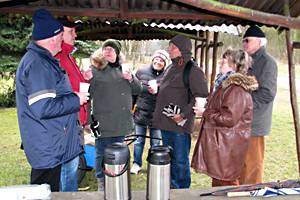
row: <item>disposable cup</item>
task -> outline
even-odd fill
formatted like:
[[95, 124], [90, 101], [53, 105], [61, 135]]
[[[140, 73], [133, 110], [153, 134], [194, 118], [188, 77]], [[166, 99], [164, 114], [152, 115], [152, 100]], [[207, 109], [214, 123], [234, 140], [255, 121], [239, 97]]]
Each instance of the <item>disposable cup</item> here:
[[195, 98], [196, 102], [195, 105], [196, 107], [200, 107], [204, 108], [204, 107], [206, 103], [206, 98], [198, 97]]
[[80, 87], [79, 92], [88, 92], [89, 90], [90, 83], [89, 85], [89, 83], [81, 82], [80, 83]]
[[130, 72], [130, 70], [131, 64], [127, 63], [123, 63], [125, 64], [122, 64], [122, 73], [124, 74], [128, 74], [126, 73]]
[[154, 94], [156, 94], [158, 90], [158, 85], [156, 80], [149, 80], [148, 83], [149, 87], [153, 90]]

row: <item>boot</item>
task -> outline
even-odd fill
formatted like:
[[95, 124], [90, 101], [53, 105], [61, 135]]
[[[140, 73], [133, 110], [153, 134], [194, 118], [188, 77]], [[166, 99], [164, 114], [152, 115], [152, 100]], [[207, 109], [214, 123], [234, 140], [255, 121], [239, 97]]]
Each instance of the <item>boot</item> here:
[[100, 178], [97, 178], [98, 187], [98, 191], [104, 191], [104, 177]]

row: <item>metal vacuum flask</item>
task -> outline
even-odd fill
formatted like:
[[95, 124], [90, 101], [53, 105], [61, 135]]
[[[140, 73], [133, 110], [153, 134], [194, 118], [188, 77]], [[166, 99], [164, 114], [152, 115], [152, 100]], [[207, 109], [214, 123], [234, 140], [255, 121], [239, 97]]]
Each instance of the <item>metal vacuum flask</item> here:
[[170, 166], [171, 158], [170, 153], [170, 148], [166, 146], [158, 145], [159, 146], [154, 146], [149, 149], [148, 153], [147, 162], [148, 160], [147, 183], [147, 200], [169, 200], [170, 198]]
[[104, 165], [105, 183], [105, 187], [104, 192], [105, 200], [127, 200], [131, 199], [131, 195], [130, 180], [129, 171], [128, 171], [130, 160], [130, 154], [129, 149], [127, 145], [123, 143], [114, 143], [107, 146], [104, 151]]

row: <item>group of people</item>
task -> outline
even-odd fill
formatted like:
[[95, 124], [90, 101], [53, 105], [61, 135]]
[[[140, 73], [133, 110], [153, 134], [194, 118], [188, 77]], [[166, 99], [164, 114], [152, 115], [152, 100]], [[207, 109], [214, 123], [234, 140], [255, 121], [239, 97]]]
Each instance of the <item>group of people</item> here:
[[[22, 142], [27, 159], [31, 166], [31, 184], [49, 183], [52, 191], [77, 191], [77, 168], [83, 144], [82, 129], [89, 126], [95, 134], [96, 160], [96, 175], [99, 191], [104, 190], [103, 154], [106, 146], [115, 142], [124, 142], [125, 136], [131, 134], [134, 129], [138, 139], [134, 144], [134, 157], [131, 173], [138, 174], [142, 167], [142, 157], [147, 129], [152, 137], [151, 146], [161, 144], [172, 147], [171, 174], [171, 188], [189, 188], [191, 183], [190, 166], [197, 171], [212, 177], [212, 186], [236, 185], [262, 182], [264, 153], [264, 136], [270, 133], [273, 102], [276, 92], [277, 67], [275, 61], [266, 51], [266, 37], [259, 27], [251, 26], [245, 33], [243, 39], [243, 50], [226, 49], [219, 63], [220, 71], [214, 83], [214, 89], [209, 95], [206, 77], [201, 69], [192, 58], [192, 41], [185, 36], [177, 35], [170, 40], [168, 50], [158, 50], [154, 52], [150, 65], [139, 69], [135, 74], [124, 65], [125, 61], [121, 43], [114, 39], [108, 39], [91, 56], [91, 69], [84, 72], [80, 71], [72, 54], [76, 49], [74, 45], [77, 23], [65, 18], [57, 21], [47, 10], [41, 9], [34, 12], [32, 39], [17, 69], [16, 84], [16, 94], [18, 118]], [[195, 115], [201, 115], [201, 127], [190, 165], [189, 158]], [[80, 83], [90, 83], [89, 92], [80, 90]], [[136, 104], [132, 112], [132, 98], [137, 95]], [[207, 98], [205, 106], [200, 104], [199, 99]], [[172, 63], [168, 65], [170, 57]]]

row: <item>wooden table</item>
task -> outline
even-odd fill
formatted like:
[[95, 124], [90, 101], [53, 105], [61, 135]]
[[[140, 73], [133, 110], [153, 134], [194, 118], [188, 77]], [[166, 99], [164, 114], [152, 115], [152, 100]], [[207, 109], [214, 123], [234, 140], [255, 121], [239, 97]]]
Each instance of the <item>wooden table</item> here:
[[[289, 195], [285, 196], [269, 197], [270, 198], [262, 197], [234, 197], [230, 198], [228, 197], [214, 196], [210, 196], [200, 197], [199, 194], [209, 192], [210, 192], [210, 190], [201, 189], [203, 190], [184, 189], [178, 189], [176, 190], [171, 190], [170, 195], [170, 199], [173, 200], [223, 200], [227, 199], [236, 200], [242, 199], [240, 200], [253, 200], [257, 199], [272, 200], [298, 200], [300, 199], [300, 195]], [[55, 193], [56, 192], [52, 193], [52, 200], [104, 200], [104, 193], [102, 192], [81, 192], [59, 193], [61, 192]], [[132, 191], [132, 200], [145, 200], [146, 198], [146, 191]]]

